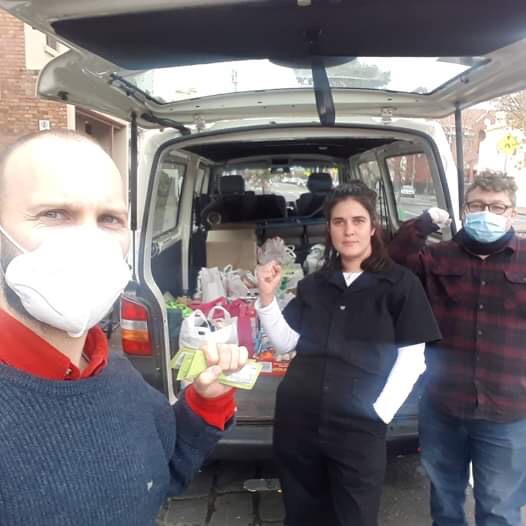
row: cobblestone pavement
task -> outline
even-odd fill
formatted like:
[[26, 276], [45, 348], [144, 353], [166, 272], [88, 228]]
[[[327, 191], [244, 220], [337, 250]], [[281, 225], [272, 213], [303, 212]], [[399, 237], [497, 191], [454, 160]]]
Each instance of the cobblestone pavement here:
[[[272, 465], [257, 465], [246, 463], [219, 463], [209, 467], [200, 474], [186, 493], [179, 498], [170, 499], [162, 514], [160, 524], [164, 526], [193, 526], [202, 525], [225, 526], [235, 525], [280, 526], [285, 518], [280, 493], [274, 492], [251, 494], [243, 489], [245, 479], [276, 476]], [[427, 500], [426, 481], [416, 460], [416, 456], [391, 458], [387, 475], [382, 508], [382, 519], [380, 524], [394, 526], [414, 524], [422, 525], [421, 516], [426, 513]]]
[[[243, 489], [244, 481], [251, 478], [275, 477], [275, 470], [270, 463], [262, 465], [247, 463], [214, 463], [200, 473], [186, 493], [180, 497], [169, 499], [159, 517], [159, 526], [279, 526], [283, 524], [284, 512], [280, 492], [250, 493]], [[418, 456], [414, 454], [391, 456], [388, 467], [381, 510], [379, 526], [427, 526], [431, 524], [428, 511], [428, 482], [419, 464]], [[473, 500], [469, 489], [466, 508], [470, 526], [474, 526], [473, 511]], [[523, 525], [526, 526], [526, 513], [523, 513]]]
[[[158, 518], [158, 526], [282, 526], [284, 513], [280, 492], [250, 493], [243, 489], [244, 480], [255, 478], [276, 478], [276, 471], [270, 462], [261, 464], [253, 462], [217, 462], [211, 464], [199, 474], [185, 493], [179, 497], [168, 499]], [[428, 508], [429, 484], [413, 449], [400, 455], [395, 451], [391, 453], [387, 470], [379, 522], [379, 526], [431, 526]], [[471, 492], [469, 488], [466, 509], [469, 526], [474, 526], [473, 501]], [[116, 331], [112, 339], [112, 349], [120, 351], [120, 342]], [[526, 506], [523, 510], [522, 526], [526, 526]]]

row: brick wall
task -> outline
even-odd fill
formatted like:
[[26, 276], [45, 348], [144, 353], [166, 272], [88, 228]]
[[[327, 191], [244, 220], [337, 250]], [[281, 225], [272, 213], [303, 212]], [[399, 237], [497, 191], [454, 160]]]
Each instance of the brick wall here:
[[25, 47], [24, 24], [10, 15], [0, 10], [0, 152], [20, 136], [39, 130], [39, 120], [49, 120], [51, 127], [67, 127], [66, 105], [58, 103], [40, 100], [36, 96], [36, 83], [39, 71], [28, 71], [25, 66]]

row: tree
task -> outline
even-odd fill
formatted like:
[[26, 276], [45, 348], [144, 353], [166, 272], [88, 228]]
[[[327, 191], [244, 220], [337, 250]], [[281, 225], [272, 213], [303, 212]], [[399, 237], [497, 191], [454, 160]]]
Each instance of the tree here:
[[339, 66], [330, 69], [329, 75], [333, 82], [331, 83], [333, 87], [379, 89], [387, 86], [392, 74], [388, 71], [381, 71], [378, 66], [360, 63], [357, 59], [355, 61]]
[[270, 193], [271, 176], [272, 177], [271, 171], [267, 168], [255, 168], [253, 169], [244, 169], [244, 175], [245, 179], [249, 178], [252, 189], [256, 190], [260, 187], [262, 193]]
[[[378, 89], [386, 87], [390, 80], [392, 74], [388, 71], [382, 71], [375, 65], [362, 63], [357, 59], [339, 66], [329, 67], [328, 74], [331, 86], [335, 88], [355, 88]], [[296, 69], [295, 73], [298, 80], [301, 85], [312, 85], [312, 75], [310, 70], [302, 69]]]
[[523, 131], [526, 135], [526, 91], [521, 91], [501, 97], [497, 103], [497, 110], [505, 112], [507, 124], [511, 127]]

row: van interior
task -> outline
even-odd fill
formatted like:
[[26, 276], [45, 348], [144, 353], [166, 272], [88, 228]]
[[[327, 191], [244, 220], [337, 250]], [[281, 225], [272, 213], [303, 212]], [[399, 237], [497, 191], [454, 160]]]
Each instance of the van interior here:
[[[377, 210], [385, 241], [388, 242], [399, 221], [415, 217], [431, 206], [447, 207], [443, 167], [432, 140], [407, 129], [342, 126], [325, 129], [315, 125], [298, 127], [279, 126], [204, 133], [199, 136], [168, 141], [161, 150], [154, 175], [149, 182], [141, 243], [145, 244], [145, 260], [137, 265], [152, 279], [161, 294], [193, 296], [198, 287], [198, 271], [207, 265], [207, 239], [214, 230], [245, 227], [255, 232], [258, 246], [276, 235], [295, 249], [296, 262], [302, 264], [313, 245], [325, 242], [326, 228], [323, 206], [326, 196], [337, 185], [351, 179], [361, 179], [377, 192]], [[275, 393], [281, 378], [261, 375], [252, 391], [238, 391], [238, 426], [272, 425]], [[417, 389], [404, 406], [395, 425], [403, 427], [403, 414], [415, 416]], [[407, 199], [401, 191], [402, 186], [414, 187], [416, 198]], [[160, 352], [172, 358], [178, 349], [174, 344], [171, 349]], [[151, 308], [155, 312], [158, 301], [152, 301]], [[178, 387], [173, 379], [175, 392]]]

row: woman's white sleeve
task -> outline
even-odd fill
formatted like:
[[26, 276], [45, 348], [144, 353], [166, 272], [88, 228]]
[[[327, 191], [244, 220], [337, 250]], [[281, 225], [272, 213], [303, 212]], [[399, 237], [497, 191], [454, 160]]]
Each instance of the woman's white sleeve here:
[[416, 382], [420, 376], [426, 369], [425, 358], [425, 343], [418, 344], [399, 348], [397, 358], [383, 389], [373, 406], [377, 414], [385, 423], [389, 423], [410, 394]]
[[259, 300], [256, 302], [255, 307], [262, 326], [272, 345], [278, 354], [283, 354], [291, 351], [295, 348], [300, 335], [289, 326], [282, 313], [275, 298], [272, 302], [264, 307], [261, 307]]

